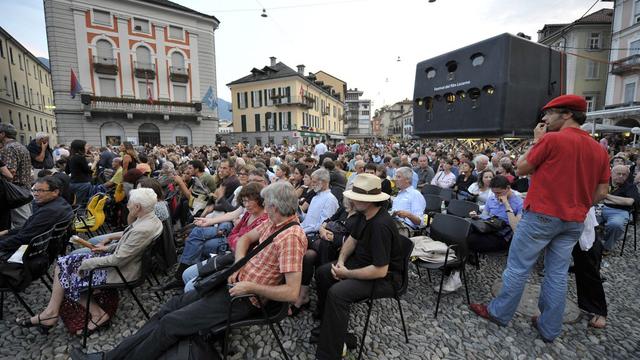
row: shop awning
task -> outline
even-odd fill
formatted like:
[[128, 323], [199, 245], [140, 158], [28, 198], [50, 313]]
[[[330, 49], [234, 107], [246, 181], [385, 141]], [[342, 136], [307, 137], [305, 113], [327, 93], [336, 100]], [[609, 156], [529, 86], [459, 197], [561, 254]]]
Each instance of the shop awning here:
[[346, 136], [342, 135], [333, 134], [329, 134], [329, 138], [331, 139], [340, 140], [345, 140], [346, 138]]
[[640, 106], [629, 106], [631, 107], [626, 107], [610, 109], [601, 110], [589, 112], [587, 114], [587, 118], [588, 120], [604, 118], [615, 118], [633, 116], [640, 116]]

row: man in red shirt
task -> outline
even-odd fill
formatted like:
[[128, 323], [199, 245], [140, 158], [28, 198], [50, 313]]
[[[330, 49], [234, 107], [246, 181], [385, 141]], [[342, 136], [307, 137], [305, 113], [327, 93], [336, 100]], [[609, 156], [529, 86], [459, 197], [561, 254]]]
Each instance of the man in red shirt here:
[[551, 342], [560, 335], [566, 298], [567, 274], [573, 248], [579, 238], [587, 212], [592, 205], [604, 199], [608, 190], [609, 173], [608, 158], [603, 148], [584, 131], [580, 129], [586, 118], [586, 101], [581, 97], [574, 95], [563, 95], [552, 100], [542, 109], [545, 114], [540, 124], [535, 127], [533, 145], [518, 161], [518, 175], [531, 175], [530, 187], [524, 205], [525, 212], [517, 227], [510, 247], [507, 266], [503, 274], [503, 286], [498, 296], [487, 305], [473, 303], [470, 308], [480, 316], [503, 326], [507, 324], [514, 315], [530, 272], [540, 253], [544, 250], [545, 276], [542, 284], [538, 307], [542, 313], [531, 320], [545, 342]]

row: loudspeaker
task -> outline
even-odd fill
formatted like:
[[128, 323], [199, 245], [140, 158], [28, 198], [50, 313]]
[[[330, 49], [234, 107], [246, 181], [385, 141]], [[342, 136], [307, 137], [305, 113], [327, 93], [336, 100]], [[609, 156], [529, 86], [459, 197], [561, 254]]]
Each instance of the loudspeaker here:
[[421, 62], [417, 64], [414, 92], [414, 134], [425, 137], [469, 137], [530, 136], [535, 125], [541, 117], [540, 108], [553, 98], [561, 94], [563, 59], [560, 53], [537, 43], [506, 33]]

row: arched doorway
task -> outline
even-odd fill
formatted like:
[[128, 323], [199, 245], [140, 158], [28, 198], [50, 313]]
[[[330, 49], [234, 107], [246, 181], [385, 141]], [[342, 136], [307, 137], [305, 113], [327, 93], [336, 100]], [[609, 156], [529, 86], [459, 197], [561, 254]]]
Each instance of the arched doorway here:
[[160, 138], [160, 133], [159, 129], [156, 125], [149, 123], [145, 123], [140, 126], [138, 130], [138, 141], [139, 145], [149, 144], [152, 145], [157, 145], [161, 143]]
[[618, 126], [629, 127], [631, 128], [640, 126], [640, 124], [637, 119], [631, 118], [626, 118], [618, 121], [615, 125]]
[[102, 146], [110, 145], [115, 146], [120, 145], [125, 139], [124, 130], [121, 125], [115, 122], [107, 122], [102, 125], [100, 129], [100, 133], [101, 143]]
[[192, 134], [191, 130], [188, 126], [183, 124], [179, 124], [174, 128], [173, 133], [173, 139], [176, 145], [188, 145], [192, 143]]

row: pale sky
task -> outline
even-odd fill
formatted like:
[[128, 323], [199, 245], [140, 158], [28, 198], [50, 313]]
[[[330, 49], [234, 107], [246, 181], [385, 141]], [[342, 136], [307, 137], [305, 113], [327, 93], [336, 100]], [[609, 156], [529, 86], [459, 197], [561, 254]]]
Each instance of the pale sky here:
[[[323, 70], [347, 82], [347, 86], [364, 91], [363, 97], [373, 100], [374, 108], [412, 97], [416, 63], [505, 32], [515, 34], [522, 31], [537, 41], [537, 31], [547, 23], [569, 23], [583, 15], [596, 1], [590, 0], [441, 0], [429, 4], [428, 0], [231, 0], [223, 1], [201, 0], [173, 0], [178, 3], [204, 13], [216, 16], [222, 22], [215, 33], [218, 82], [218, 96], [229, 101], [230, 93], [226, 84], [248, 74], [253, 67], [261, 68], [269, 63], [269, 57], [274, 56], [295, 70], [297, 64], [306, 64], [306, 72]], [[0, 17], [0, 25], [37, 56], [48, 57], [42, 0], [25, 0], [17, 1], [1, 0], [4, 16]], [[611, 2], [598, 2], [590, 12], [613, 6]], [[261, 18], [262, 8], [266, 9], [268, 18]]]

